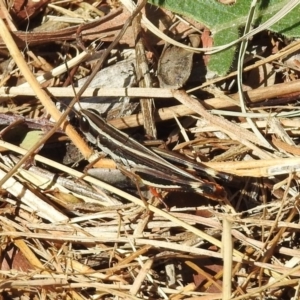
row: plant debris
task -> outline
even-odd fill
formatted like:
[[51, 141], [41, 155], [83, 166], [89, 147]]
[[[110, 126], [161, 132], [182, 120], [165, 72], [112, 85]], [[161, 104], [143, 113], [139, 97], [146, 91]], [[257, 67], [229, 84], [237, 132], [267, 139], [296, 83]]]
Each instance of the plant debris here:
[[[299, 132], [299, 41], [288, 39], [267, 29], [258, 33], [249, 41], [244, 56], [242, 45], [226, 75], [220, 76], [209, 69], [209, 60], [217, 56], [198, 50], [213, 46], [216, 35], [190, 15], [177, 15], [164, 8], [138, 1], [137, 6], [131, 0], [111, 1], [96, 2], [13, 2], [10, 8], [1, 3], [0, 35], [1, 99], [0, 116], [1, 136], [0, 177], [1, 273], [0, 290], [3, 299], [222, 299], [299, 299], [299, 169], [300, 163]], [[85, 109], [102, 111], [107, 122], [91, 121], [84, 128], [83, 118]], [[127, 135], [112, 131], [110, 135], [101, 135], [108, 123]], [[227, 12], [240, 2], [228, 1]], [[238, 75], [237, 66], [242, 66], [242, 75]], [[114, 141], [114, 149], [106, 149]], [[215, 12], [205, 11], [208, 17]], [[191, 45], [193, 37], [198, 43]]]

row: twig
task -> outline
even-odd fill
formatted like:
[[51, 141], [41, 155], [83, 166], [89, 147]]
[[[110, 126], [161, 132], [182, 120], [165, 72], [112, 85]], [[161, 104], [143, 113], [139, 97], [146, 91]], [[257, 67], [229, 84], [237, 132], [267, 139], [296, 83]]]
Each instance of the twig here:
[[225, 217], [223, 219], [223, 230], [222, 241], [223, 245], [222, 250], [222, 254], [224, 263], [223, 276], [223, 300], [227, 300], [230, 299], [231, 295], [232, 283], [231, 285], [232, 279], [232, 256], [233, 244], [231, 232], [232, 225], [230, 220]]
[[[148, 65], [146, 59], [145, 50], [142, 37], [143, 35], [142, 29], [140, 21], [141, 21], [141, 16], [133, 21], [133, 28], [134, 36], [136, 43], [135, 49], [136, 51], [136, 70], [138, 85], [141, 87], [145, 87], [150, 88], [152, 85], [152, 80], [149, 71]], [[149, 136], [153, 138], [157, 138], [157, 132], [155, 124], [154, 114], [155, 110], [154, 103], [154, 99], [150, 97], [140, 99], [141, 110], [143, 115], [145, 133]]]

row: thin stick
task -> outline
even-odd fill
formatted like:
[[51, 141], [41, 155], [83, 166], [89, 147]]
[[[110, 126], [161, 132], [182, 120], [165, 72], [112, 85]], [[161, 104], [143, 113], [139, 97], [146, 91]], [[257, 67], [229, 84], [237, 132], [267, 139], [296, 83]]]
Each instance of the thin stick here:
[[232, 260], [233, 244], [231, 232], [232, 225], [230, 220], [226, 219], [228, 218], [226, 217], [223, 218], [223, 222], [222, 249], [222, 254], [224, 263], [223, 266], [223, 295], [222, 299], [226, 300], [230, 299], [231, 295], [232, 285]]
[[[240, 47], [239, 51], [238, 62], [238, 68], [237, 66], [238, 71], [237, 78], [238, 88], [238, 92], [239, 94], [241, 111], [244, 113], [248, 112], [247, 111], [245, 103], [245, 98], [243, 90], [242, 83], [243, 64], [247, 46], [248, 44], [248, 40], [243, 40]], [[255, 124], [253, 120], [250, 118], [246, 117], [246, 119], [252, 130], [261, 141], [264, 146], [270, 149], [274, 149], [273, 148], [268, 142], [258, 129]], [[254, 17], [254, 13], [257, 2], [256, 0], [252, 0], [251, 6], [250, 7], [248, 16], [244, 31], [244, 35], [246, 35], [250, 30], [251, 26], [251, 22], [252, 22]]]

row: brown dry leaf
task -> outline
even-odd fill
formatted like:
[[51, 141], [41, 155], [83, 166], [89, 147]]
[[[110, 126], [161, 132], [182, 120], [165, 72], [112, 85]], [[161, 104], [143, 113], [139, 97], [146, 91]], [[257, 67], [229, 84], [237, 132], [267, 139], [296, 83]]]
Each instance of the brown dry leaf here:
[[27, 22], [32, 18], [41, 13], [48, 3], [52, 1], [48, 0], [44, 0], [36, 1], [31, 0], [27, 1], [19, 0], [14, 0], [13, 5], [11, 11], [12, 16], [17, 23], [20, 24], [26, 22]]
[[[209, 29], [205, 28], [201, 36], [202, 47], [205, 48], [209, 48], [213, 46], [213, 39], [212, 37]], [[204, 56], [204, 60], [206, 66], [207, 65], [209, 60], [210, 55], [205, 54]]]
[[208, 293], [220, 293], [222, 290], [222, 281], [218, 279], [216, 279], [218, 273], [222, 272], [223, 267], [221, 264], [217, 264], [214, 262], [209, 258], [205, 258], [198, 261], [196, 261], [197, 267], [196, 266], [196, 270], [200, 271], [198, 273], [193, 275], [195, 285], [197, 286], [197, 291], [202, 291]]
[[3, 256], [1, 264], [1, 270], [6, 271], [12, 270], [12, 269], [21, 271], [25, 272], [30, 271], [32, 271], [33, 267], [29, 262], [22, 252], [16, 247], [12, 244], [9, 244], [3, 251], [4, 255]]

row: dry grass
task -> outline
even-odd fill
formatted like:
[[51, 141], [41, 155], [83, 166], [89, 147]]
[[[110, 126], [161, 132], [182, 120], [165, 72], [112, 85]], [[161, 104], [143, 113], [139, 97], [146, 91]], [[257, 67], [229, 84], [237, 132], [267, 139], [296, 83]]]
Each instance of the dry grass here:
[[[195, 160], [200, 158], [209, 167], [232, 175], [232, 181], [220, 183], [228, 194], [224, 201], [214, 202], [195, 194], [161, 191], [168, 210], [157, 197], [147, 193], [140, 195], [133, 185], [133, 193], [113, 186], [91, 176], [84, 176], [82, 166], [75, 169], [67, 166], [57, 159], [37, 154], [31, 160], [33, 152], [22, 149], [19, 143], [14, 141], [11, 126], [2, 131], [0, 173], [2, 186], [0, 216], [1, 255], [0, 288], [4, 299], [236, 299], [299, 299], [299, 229], [299, 121], [297, 108], [299, 93], [297, 58], [293, 70], [284, 64], [284, 57], [298, 51], [300, 42], [283, 44], [272, 36], [274, 54], [263, 57], [245, 67], [246, 72], [269, 64], [273, 66], [282, 79], [268, 86], [255, 88], [246, 92], [256, 125], [266, 140], [261, 140], [249, 128], [244, 115], [233, 115], [239, 111], [238, 94], [231, 89], [221, 88], [218, 82], [229, 83], [235, 73], [199, 84], [189, 83], [187, 87], [179, 90], [148, 87], [87, 89], [84, 96], [89, 98], [93, 95], [139, 98], [146, 98], [160, 105], [149, 125], [144, 123], [144, 115], [140, 112], [110, 121], [115, 127], [122, 129], [130, 127], [149, 126], [163, 133], [169, 148]], [[65, 73], [69, 74], [75, 65], [91, 53], [75, 54], [74, 65], [49, 59], [47, 63], [55, 69], [49, 73], [36, 63], [37, 54], [21, 54], [5, 24], [0, 22], [1, 36], [17, 65], [1, 79], [2, 111], [25, 116], [27, 125], [34, 120], [41, 123], [40, 114], [47, 112], [58, 122], [61, 114], [53, 103], [53, 98], [73, 97], [73, 88], [63, 86], [62, 80], [45, 81], [45, 74], [58, 78]], [[72, 126], [66, 125], [63, 129], [87, 159], [95, 152]], [[11, 86], [12, 78], [20, 81], [25, 78], [28, 84]], [[168, 120], [177, 126], [164, 128], [161, 122]], [[28, 142], [31, 148], [40, 138], [40, 133]], [[60, 136], [55, 141], [62, 145], [66, 140]], [[13, 166], [26, 162], [12, 174]], [[123, 6], [116, 1], [109, 1], [112, 6]], [[172, 106], [170, 99], [176, 99], [180, 104]], [[92, 67], [87, 64], [80, 68], [87, 70]], [[32, 48], [33, 52], [40, 50], [39, 45]], [[67, 55], [71, 61], [72, 50]], [[39, 77], [34, 72], [43, 72]], [[161, 48], [152, 45], [157, 51]], [[209, 175], [205, 180], [212, 180]]]

